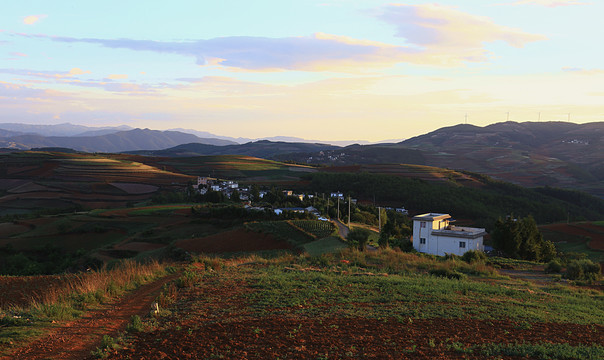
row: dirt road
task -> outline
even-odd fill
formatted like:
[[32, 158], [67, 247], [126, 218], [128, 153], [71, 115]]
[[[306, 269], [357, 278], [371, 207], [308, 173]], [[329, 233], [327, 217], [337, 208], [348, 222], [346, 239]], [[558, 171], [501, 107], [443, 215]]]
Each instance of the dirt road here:
[[82, 318], [67, 323], [52, 330], [47, 334], [27, 345], [16, 349], [13, 353], [1, 358], [0, 360], [10, 360], [59, 359], [70, 360], [89, 358], [92, 351], [98, 347], [103, 335], [115, 336], [118, 332], [124, 330], [133, 315], [143, 316], [149, 312], [151, 303], [160, 292], [163, 285], [177, 278], [179, 273], [167, 276], [145, 285], [113, 303], [109, 304], [98, 310], [91, 311]]

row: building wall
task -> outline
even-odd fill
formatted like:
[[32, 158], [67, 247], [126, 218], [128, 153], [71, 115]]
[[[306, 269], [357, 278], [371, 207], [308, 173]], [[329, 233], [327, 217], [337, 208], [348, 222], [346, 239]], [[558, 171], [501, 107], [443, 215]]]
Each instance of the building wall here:
[[[442, 256], [448, 253], [449, 254], [463, 255], [466, 251], [473, 250], [478, 250], [483, 251], [483, 238], [481, 237], [474, 239], [451, 237], [445, 236], [431, 235], [432, 231], [446, 228], [449, 224], [448, 218], [447, 220], [427, 221], [414, 220], [413, 229], [413, 247], [419, 252], [432, 254]], [[465, 242], [465, 248], [460, 247], [460, 242]], [[421, 226], [422, 221], [426, 223], [425, 227]], [[421, 239], [425, 239], [425, 244], [423, 244]]]

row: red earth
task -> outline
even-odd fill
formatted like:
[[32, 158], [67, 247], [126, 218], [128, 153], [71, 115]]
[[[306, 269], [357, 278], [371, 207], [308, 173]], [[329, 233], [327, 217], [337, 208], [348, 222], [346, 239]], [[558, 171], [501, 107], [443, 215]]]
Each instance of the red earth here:
[[292, 249], [291, 245], [284, 241], [276, 239], [268, 234], [261, 234], [241, 228], [217, 234], [202, 238], [195, 238], [176, 241], [175, 245], [187, 251], [201, 253], [214, 253], [237, 252], [288, 249]]
[[591, 238], [588, 244], [589, 247], [595, 250], [599, 250], [604, 251], [604, 227], [592, 224], [593, 223], [576, 223], [566, 224], [563, 223], [559, 224], [555, 224], [542, 226], [542, 228], [561, 233]]
[[100, 309], [89, 312], [82, 318], [61, 325], [55, 328], [50, 329], [48, 333], [26, 345], [16, 349], [12, 353], [0, 358], [0, 360], [74, 359], [82, 359], [90, 357], [91, 351], [98, 347], [102, 336], [108, 334], [114, 336], [117, 332], [125, 330], [133, 315], [146, 316], [151, 309], [150, 305], [165, 284], [177, 278], [180, 274], [173, 274], [141, 287], [134, 292], [111, 304], [104, 306]]
[[351, 358], [374, 359], [484, 359], [488, 358], [513, 359], [517, 357], [506, 356], [488, 357], [477, 351], [471, 353], [467, 347], [493, 343], [505, 344], [516, 343], [546, 343], [577, 345], [602, 344], [604, 327], [600, 325], [586, 325], [551, 323], [532, 323], [528, 326], [508, 320], [447, 319], [399, 319], [389, 318], [379, 319], [331, 316], [322, 313], [315, 317], [296, 314], [294, 309], [283, 309], [280, 314], [259, 315], [253, 311], [253, 304], [249, 303], [246, 296], [255, 291], [237, 271], [229, 270], [211, 278], [206, 278], [196, 287], [182, 290], [173, 308], [173, 315], [163, 318], [156, 330], [134, 334], [133, 340], [123, 349], [110, 352], [109, 359], [208, 359], [215, 358], [238, 359], [334, 359]]

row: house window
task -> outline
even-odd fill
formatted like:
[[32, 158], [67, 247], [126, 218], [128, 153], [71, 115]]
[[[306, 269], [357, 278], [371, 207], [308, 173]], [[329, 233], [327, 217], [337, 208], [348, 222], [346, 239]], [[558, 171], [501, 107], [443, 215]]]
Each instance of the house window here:
[[426, 222], [420, 222], [420, 228], [426, 228]]
[[459, 247], [462, 248], [466, 248], [466, 242], [464, 241], [460, 241], [459, 243]]
[[426, 239], [424, 238], [420, 238], [420, 244], [426, 244]]

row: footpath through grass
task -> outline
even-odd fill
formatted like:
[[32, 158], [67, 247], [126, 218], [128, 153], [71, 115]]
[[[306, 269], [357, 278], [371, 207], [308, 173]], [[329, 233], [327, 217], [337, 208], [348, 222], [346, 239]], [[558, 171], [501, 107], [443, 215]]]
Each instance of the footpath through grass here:
[[[171, 272], [175, 268], [154, 261], [142, 264], [131, 261], [122, 261], [110, 267], [105, 267], [99, 270], [68, 277], [59, 287], [49, 287], [42, 289], [39, 294], [32, 294], [30, 301], [23, 302], [19, 305], [12, 305], [0, 309], [0, 356], [6, 354], [9, 350], [46, 332], [49, 328], [57, 326], [66, 321], [75, 319], [83, 315], [86, 311], [110, 302], [122, 295]], [[4, 284], [8, 278], [0, 278], [0, 291]], [[4, 289], [6, 293], [15, 289]], [[36, 277], [29, 277], [35, 280]]]

